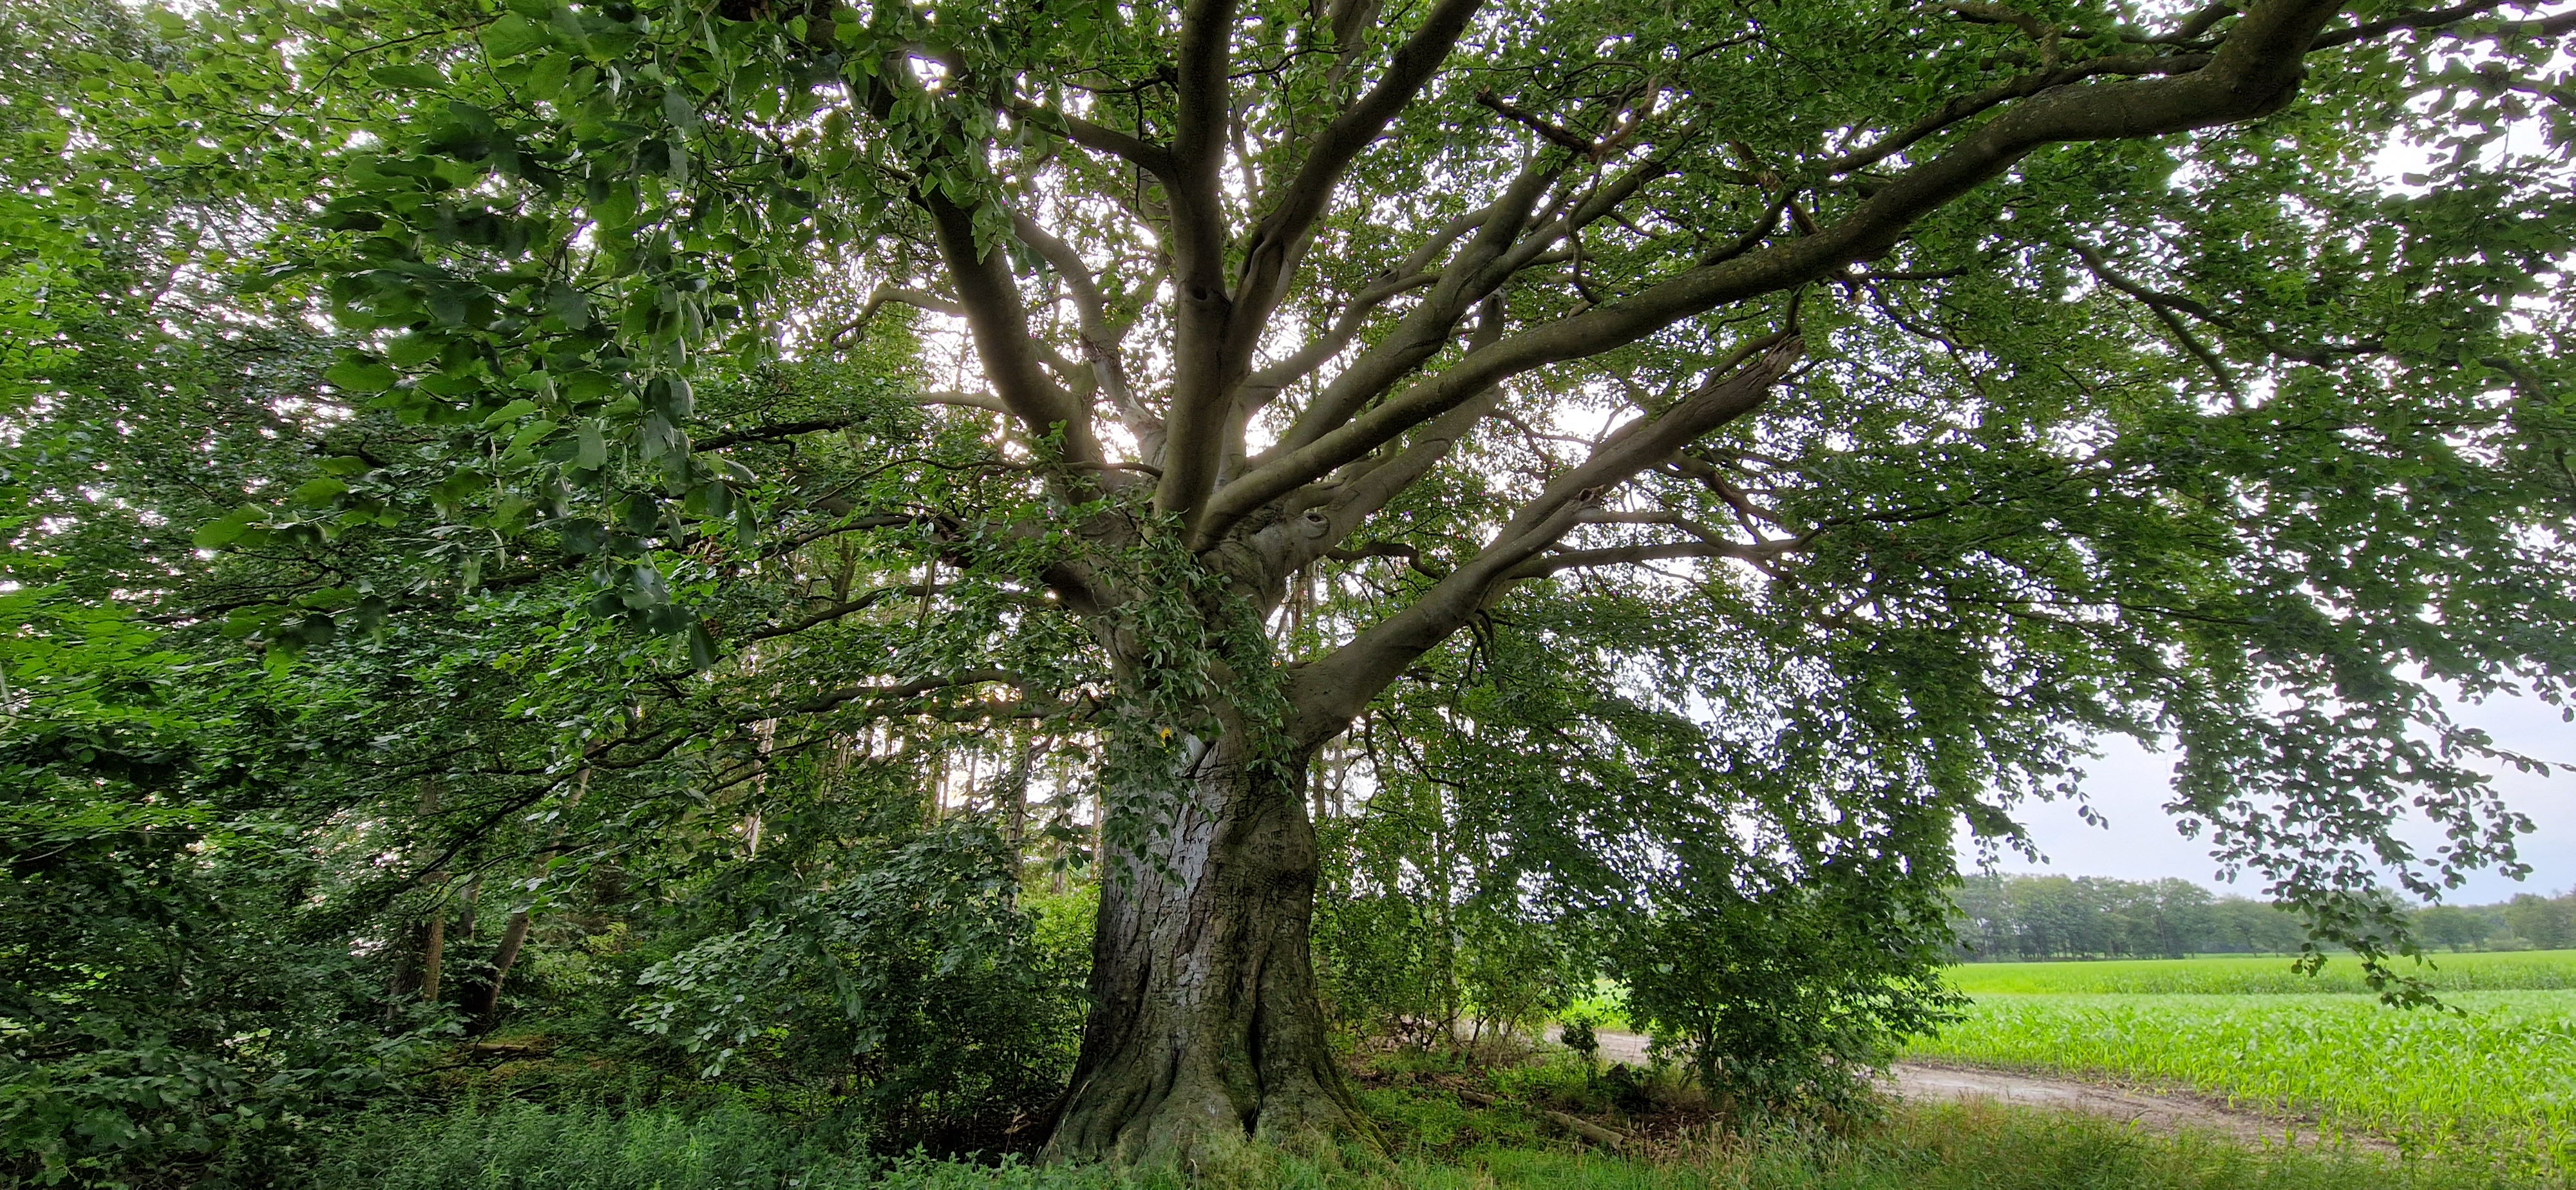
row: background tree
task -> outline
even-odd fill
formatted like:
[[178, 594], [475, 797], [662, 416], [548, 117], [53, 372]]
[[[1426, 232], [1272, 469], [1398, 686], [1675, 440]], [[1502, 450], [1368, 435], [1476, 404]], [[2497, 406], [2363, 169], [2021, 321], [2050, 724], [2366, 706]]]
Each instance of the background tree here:
[[2426, 944], [2462, 950], [2486, 941], [2494, 932], [2494, 923], [2485, 915], [2463, 907], [2442, 905], [2428, 907], [2416, 915], [2414, 925], [2417, 935]]
[[[2288, 908], [2237, 896], [2216, 897], [2200, 885], [2179, 879], [2139, 882], [2087, 877], [1985, 875], [1967, 878], [1952, 895], [1958, 912], [1961, 953], [1980, 959], [2026, 958], [2174, 957], [2211, 953], [2286, 953], [2298, 951], [2310, 938], [2297, 914]], [[2439, 944], [2423, 913], [2412, 918], [2422, 941]]]
[[2512, 933], [2540, 949], [2556, 949], [2576, 945], [2576, 898], [2566, 897], [2550, 898], [2528, 893], [2515, 895], [2503, 910], [2504, 923]]
[[[2219, 953], [2291, 953], [2312, 941], [2293, 909], [2233, 895], [2217, 897], [2189, 881], [2128, 882], [2115, 879], [1985, 875], [1968, 878], [1953, 892], [1960, 954], [1968, 959], [2142, 957]], [[2434, 904], [2406, 912], [2405, 923], [2414, 940], [2426, 946], [2464, 950], [2490, 943], [2521, 948], [2566, 946], [2567, 935], [2551, 932], [2576, 898], [2521, 894], [2509, 902], [2470, 905]], [[2512, 924], [2518, 916], [2538, 934], [2526, 934]]]

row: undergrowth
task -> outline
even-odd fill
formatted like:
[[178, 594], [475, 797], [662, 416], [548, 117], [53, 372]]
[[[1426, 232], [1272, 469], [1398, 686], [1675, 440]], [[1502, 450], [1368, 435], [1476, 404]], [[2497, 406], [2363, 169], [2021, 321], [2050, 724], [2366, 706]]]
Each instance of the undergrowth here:
[[1900, 1108], [1880, 1120], [1839, 1130], [1785, 1125], [1739, 1132], [1712, 1128], [1651, 1140], [1627, 1154], [1576, 1146], [1520, 1105], [1478, 1106], [1426, 1085], [1368, 1089], [1362, 1096], [1390, 1142], [1387, 1152], [1292, 1152], [1249, 1146], [1186, 1171], [1032, 1167], [1014, 1158], [1000, 1163], [869, 1157], [851, 1135], [797, 1128], [735, 1104], [689, 1116], [670, 1108], [606, 1109], [460, 1105], [441, 1116], [380, 1115], [344, 1133], [312, 1170], [303, 1190], [771, 1190], [1183, 1190], [1511, 1190], [2064, 1190], [2097, 1186], [2106, 1190], [2471, 1190], [2538, 1185], [2471, 1163], [2389, 1160], [2353, 1153], [2249, 1149], [2214, 1135], [2158, 1136], [2107, 1120], [1976, 1105]]

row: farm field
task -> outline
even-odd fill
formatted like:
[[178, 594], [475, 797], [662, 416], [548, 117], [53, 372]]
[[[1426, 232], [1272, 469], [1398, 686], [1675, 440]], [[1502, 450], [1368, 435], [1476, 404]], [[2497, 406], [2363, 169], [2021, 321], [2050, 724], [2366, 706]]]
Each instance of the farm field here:
[[[2314, 978], [2293, 972], [2288, 957], [2277, 955], [2215, 955], [2181, 959], [1979, 963], [1962, 964], [1949, 969], [1949, 984], [1973, 997], [1994, 994], [2300, 994], [2368, 992], [2354, 960], [2338, 955]], [[2509, 952], [2474, 952], [2435, 955], [2430, 969], [2400, 962], [2400, 971], [2418, 975], [2439, 992], [2576, 990], [2576, 950]]]
[[2388, 1009], [2360, 988], [2347, 960], [2339, 982], [2332, 964], [2323, 987], [2351, 986], [2351, 991], [2314, 991], [2278, 957], [2121, 962], [1969, 965], [1953, 970], [1953, 983], [1974, 998], [1967, 1019], [1910, 1049], [1916, 1059], [2061, 1073], [2190, 1092], [2263, 1113], [2313, 1120], [2317, 1129], [2381, 1136], [2411, 1153], [2490, 1157], [2530, 1172], [2576, 1173], [2576, 978], [2576, 953], [2443, 956], [2434, 982], [2457, 1012]]

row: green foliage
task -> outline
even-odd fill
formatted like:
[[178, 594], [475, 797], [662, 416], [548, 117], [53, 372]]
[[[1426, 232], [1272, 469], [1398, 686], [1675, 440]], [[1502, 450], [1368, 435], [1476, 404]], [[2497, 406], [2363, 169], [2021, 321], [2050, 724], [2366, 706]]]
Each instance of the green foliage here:
[[2484, 943], [2500, 932], [2502, 914], [2498, 912], [2492, 915], [2467, 907], [2448, 905], [2427, 906], [2413, 916], [2413, 925], [2425, 944], [2458, 950]]
[[1568, 1016], [1559, 1033], [1558, 1041], [1588, 1065], [1592, 1062], [1599, 1047], [1594, 1021], [1587, 1016], [1577, 1014]]
[[[2505, 862], [2517, 823], [2454, 758], [2482, 752], [2399, 663], [2481, 695], [2510, 679], [2558, 692], [2559, 646], [2517, 627], [2567, 619], [2563, 551], [2531, 497], [2557, 491], [2559, 314], [2501, 315], [2545, 306], [2568, 231], [2551, 161], [2480, 157], [2526, 110], [2430, 36], [2377, 42], [2319, 62], [2308, 101], [2258, 128], [2048, 151], [1914, 227], [1887, 269], [1800, 300], [1820, 364], [1748, 426], [1692, 458], [1709, 473], [1645, 476], [1630, 510], [1710, 525], [1753, 506], [1799, 548], [1798, 578], [1703, 572], [1728, 629], [1833, 632], [1766, 676], [1871, 735], [1904, 720], [1924, 780], [2000, 834], [2011, 802], [2053, 788], [2093, 731], [2178, 736], [2189, 754], [2179, 812], [2333, 936], [2404, 947], [2363, 887], [2382, 861], [2427, 893], [2465, 864]], [[1040, 282], [1006, 208], [1090, 210], [1072, 238], [1114, 258], [1152, 238], [1098, 212], [1157, 203], [1069, 149], [1064, 95], [1167, 59], [1179, 27], [1163, 13], [562, 6], [532, 1], [479, 13], [401, 12], [309, 30], [290, 13], [206, 14], [201, 35], [293, 24], [308, 52], [400, 115], [361, 121], [368, 140], [333, 166], [324, 210], [282, 271], [367, 341], [323, 374], [347, 401], [486, 446], [453, 453], [433, 504], [453, 530], [440, 559], [465, 587], [551, 543], [582, 559], [600, 612], [679, 639], [697, 669], [721, 660], [712, 606], [669, 555], [776, 530], [760, 467], [705, 451], [704, 395], [768, 366], [792, 327], [838, 324], [848, 276], [911, 283], [927, 208], [954, 206], [974, 245]], [[1680, 112], [1763, 111], [1758, 128], [1702, 137], [1697, 116], [1670, 115], [1646, 197], [1671, 235], [1635, 224], [1576, 254], [1602, 286], [1635, 293], [1719, 250], [1710, 222], [1752, 218], [1765, 176], [1818, 188], [1800, 218], [1838, 219], [1880, 186], [1878, 175], [1821, 185], [1855, 128], [1903, 127], [1939, 94], [2013, 82], [2012, 30], [1908, 12], [1810, 5], [1736, 55], [1690, 49], [1732, 12], [1658, 13], [1607, 43], [1597, 5], [1530, 5], [1477, 51], [1549, 102], [1603, 103], [1590, 74], [1644, 71]], [[1505, 179], [1494, 122], [1463, 81], [1434, 85], [1350, 180], [1368, 198], [1331, 214], [1293, 306], [1314, 323]], [[1558, 464], [1492, 430], [1379, 520], [1436, 576]], [[1785, 292], [1515, 388], [1514, 416], [1625, 408], [1599, 394], [1680, 385], [1728, 350], [1731, 326], [1787, 319]], [[1344, 76], [1283, 42], [1351, 37], [1292, 7], [1229, 31], [1239, 53], [1283, 55], [1243, 169], [1286, 171], [1336, 105]], [[1134, 509], [1063, 482], [1042, 501], [852, 500], [958, 525], [1116, 525]], [[283, 531], [327, 536], [385, 516], [364, 484], [302, 483], [229, 542]], [[1116, 638], [1214, 569], [1127, 559], [1094, 627]], [[1190, 597], [1176, 655], [1222, 655], [1247, 690], [1281, 658], [1245, 647], [1241, 607]], [[2392, 135], [2435, 145], [2443, 184], [2421, 195], [2382, 193], [2365, 166]], [[1599, 303], [1581, 267], [1572, 285], [1516, 289], [1495, 316], [1531, 324]], [[1345, 570], [1336, 641], [1420, 594]], [[2419, 872], [2384, 828], [2411, 803], [2460, 842]], [[1123, 135], [1160, 138], [1180, 115], [1163, 85], [1134, 89]], [[1152, 325], [1153, 287], [1109, 278], [1118, 323]], [[309, 614], [241, 629], [290, 653], [321, 630]], [[2084, 55], [2118, 51], [2128, 13], [2085, 16]], [[2506, 36], [2498, 68], [2546, 70], [2534, 38]], [[1159, 706], [1112, 739], [1164, 740]], [[1121, 777], [1168, 770], [1173, 756], [1147, 747]], [[1152, 702], [1160, 688], [1131, 672], [1119, 695]], [[1637, 534], [1603, 526], [1585, 543], [1635, 546]], [[1207, 675], [1176, 663], [1187, 695]]]
[[[1041, 947], [1015, 897], [1021, 859], [1071, 850], [1043, 816], [1004, 848], [990, 826], [922, 831], [924, 779], [953, 754], [949, 741], [852, 766], [839, 736], [754, 730], [737, 712], [897, 647], [932, 664], [994, 638], [1008, 602], [925, 625], [917, 614], [821, 617], [845, 634], [775, 652], [749, 686], [679, 687], [715, 661], [710, 638], [806, 617], [920, 551], [841, 553], [835, 591], [815, 558], [783, 578], [752, 550], [712, 557], [678, 550], [665, 511], [739, 527], [807, 482], [863, 497], [935, 496], [971, 434], [931, 432], [901, 394], [912, 349], [898, 322], [833, 364], [723, 372], [658, 394], [716, 432], [803, 407], [907, 448], [908, 472], [865, 450], [801, 452], [816, 471], [760, 489], [742, 471], [670, 508], [620, 495], [607, 517], [556, 517], [531, 541], [433, 529], [456, 517], [515, 532], [541, 511], [495, 483], [481, 433], [525, 436], [535, 405], [512, 396], [461, 424], [408, 423], [364, 400], [393, 386], [394, 367], [311, 330], [311, 289], [279, 269], [245, 280], [210, 245], [244, 225], [276, 227], [308, 198], [309, 137], [374, 101], [326, 65], [294, 114], [238, 120], [238, 95], [295, 91], [269, 76], [292, 29], [318, 54], [346, 56], [376, 32], [300, 10], [206, 10], [185, 21], [69, 5], [34, 7], [8, 30], [10, 113], [54, 114], [86, 130], [68, 157], [9, 161], [31, 188], [92, 179], [78, 229], [27, 249], [102, 300], [45, 307], [73, 349], [42, 357], [44, 401], [18, 406], [0, 473], [9, 624], [0, 638], [0, 733], [18, 799], [8, 837], [6, 1134], [13, 1164], [78, 1179], [258, 1180], [303, 1152], [312, 1132], [357, 1099], [438, 1091], [404, 1076], [425, 1037], [509, 1023], [626, 1070], [697, 1072], [708, 1060], [633, 1029], [645, 968], [768, 927], [782, 949], [738, 987], [707, 963], [650, 1006], [704, 1026], [737, 991], [758, 992], [757, 1055], [731, 1077], [789, 1100], [823, 1100], [899, 1143], [1003, 1143], [1014, 1114], [1043, 1109], [1067, 1060], [1085, 947], [1054, 921]], [[731, 832], [746, 816], [768, 822], [767, 862], [745, 864]], [[441, 995], [421, 998], [430, 921], [445, 926]], [[836, 895], [884, 915], [862, 930], [815, 897], [844, 876]], [[190, 64], [195, 82], [138, 108], [132, 92]], [[706, 613], [676, 637], [630, 631], [669, 627], [677, 599]], [[1009, 634], [1049, 668], [1061, 644], [1039, 632]], [[64, 102], [31, 108], [17, 89], [49, 78]], [[598, 426], [571, 426], [574, 466], [592, 458]], [[503, 966], [505, 922], [525, 932], [515, 966]], [[426, 64], [373, 81], [421, 85]], [[864, 997], [832, 994], [853, 971]], [[742, 799], [744, 760], [762, 775]]]
[[754, 883], [771, 872], [730, 874], [700, 895], [749, 925], [697, 939], [665, 935], [678, 951], [641, 972], [636, 1025], [698, 1057], [711, 1077], [739, 1059], [758, 1065], [764, 1074], [851, 1085], [858, 1115], [891, 1136], [919, 1138], [940, 1130], [999, 1129], [1052, 1094], [1071, 1065], [1088, 959], [1088, 941], [1060, 923], [1040, 937], [1018, 902], [1016, 859], [987, 824], [969, 821], [902, 836], [849, 842], [842, 856], [818, 855], [811, 830], [793, 836], [808, 854], [771, 860], [795, 871], [766, 890]]
[[582, 1106], [553, 1111], [525, 1103], [460, 1104], [445, 1115], [374, 1112], [346, 1122], [300, 1180], [314, 1190], [438, 1190], [467, 1186], [504, 1190], [708, 1190], [776, 1186], [855, 1187], [876, 1184], [870, 1161], [849, 1156], [849, 1149], [828, 1132], [796, 1128], [732, 1100], [691, 1116], [660, 1108], [617, 1113]]
[[2476, 1162], [2390, 1164], [2352, 1153], [2254, 1152], [2216, 1137], [2159, 1137], [2114, 1121], [1977, 1106], [1905, 1110], [1885, 1125], [1847, 1135], [1787, 1129], [1685, 1147], [1660, 1159], [1624, 1159], [1592, 1152], [1500, 1147], [1469, 1154], [1456, 1163], [1407, 1165], [1376, 1184], [1432, 1188], [1507, 1187], [1552, 1190], [1689, 1190], [1715, 1185], [1756, 1190], [2054, 1190], [2070, 1186], [2149, 1190], [2324, 1190], [2361, 1184], [2403, 1190], [2517, 1186]]
[[[2381, 959], [2412, 946], [2381, 873], [2420, 895], [2513, 857], [2514, 815], [2469, 762], [2500, 757], [2430, 692], [2569, 691], [2566, 110], [2548, 39], [2509, 30], [2410, 30], [2314, 58], [2299, 102], [2240, 127], [2040, 151], [1828, 272], [1488, 385], [1496, 417], [1376, 443], [1202, 549], [1143, 444], [1081, 460], [1090, 424], [919, 396], [973, 370], [945, 327], [882, 306], [991, 264], [972, 322], [1068, 403], [1196, 401], [1177, 353], [1113, 341], [1172, 330], [1174, 179], [1091, 154], [1067, 117], [1160, 143], [1182, 126], [1175, 14], [1149, 5], [490, 3], [8, 2], [0, 29], [0, 532], [0, 776], [9, 778], [7, 1138], [49, 1177], [258, 1177], [256, 1133], [383, 1074], [425, 1029], [560, 1035], [572, 1052], [859, 1111], [875, 1144], [993, 1134], [1044, 1104], [1067, 1055], [1084, 911], [1023, 895], [1168, 843], [1188, 809], [1178, 774], [1214, 750], [1284, 769], [1348, 720], [1291, 688], [1389, 623], [1416, 648], [1326, 763], [1324, 958], [1336, 1009], [1364, 1030], [1526, 1030], [1612, 976], [1624, 1009], [1717, 1092], [1764, 1106], [1847, 1105], [1856, 1072], [1951, 1007], [1936, 980], [1955, 821], [2009, 844], [2015, 805], [2063, 791], [2099, 732], [2181, 744], [2175, 812], [2401, 999]], [[1396, 373], [1438, 379], [1501, 335], [1609, 319], [1717, 257], [1864, 212], [1896, 172], [1975, 139], [1972, 120], [1859, 170], [1830, 160], [1963, 94], [2076, 96], [2108, 54], [2193, 54], [2112, 5], [2060, 5], [2044, 38], [1947, 8], [1552, 2], [1500, 7], [1344, 178], [1251, 345], [1334, 323], [1386, 277], [1408, 285], [1353, 341], [1402, 347], [1436, 266], [1524, 160], [1551, 164], [1547, 210], [1578, 211], [1635, 166], [1630, 207], [1529, 252], [1470, 340], [1443, 324]], [[1209, 276], [1255, 272], [1261, 212], [1421, 8], [1271, 3], [1239, 12], [1240, 158], [1213, 168]], [[1721, 372], [1742, 345], [1796, 329], [1814, 360], [1745, 420], [1567, 505], [1555, 553], [1478, 572], [1495, 527], [1570, 474], [1566, 449]], [[676, 1162], [693, 1132], [512, 1108], [527, 1130]], [[1437, 444], [1421, 480], [1344, 525], [1323, 510], [1363, 472]], [[1339, 355], [1230, 420], [1281, 436], [1346, 367]], [[547, 1145], [488, 1152], [471, 1139], [436, 1168], [518, 1178]], [[2392, 192], [2369, 164], [2407, 139], [2434, 156], [2427, 184]], [[1023, 233], [1013, 214], [1059, 227], [1100, 309]], [[714, 1126], [756, 1171], [800, 1161], [737, 1121]], [[1596, 549], [1677, 563], [1610, 581], [1566, 560]], [[2430, 818], [2446, 849], [2419, 857], [2395, 833], [2401, 814]], [[2548, 903], [2517, 909], [2523, 938], [2564, 940]], [[2023, 74], [2034, 54], [2088, 73], [2044, 89]], [[1500, 100], [1572, 122], [1548, 138]]]
[[2298, 951], [2308, 941], [2305, 926], [2291, 911], [2239, 897], [2217, 898], [2200, 885], [2179, 878], [2143, 883], [2094, 878], [1989, 875], [1969, 878], [1956, 894], [1963, 954], [1977, 958], [2041, 958], [2203, 954], [2232, 952], [2283, 953]]
[[233, 664], [178, 665], [154, 632], [44, 590], [23, 590], [1, 597], [21, 627], [0, 640], [0, 670], [14, 678], [0, 750], [0, 1006], [0, 1174], [42, 1181], [227, 1182], [287, 1160], [309, 1120], [383, 1091], [424, 1046], [415, 1022], [382, 1016], [372, 966], [330, 928], [347, 866], [330, 837], [248, 806], [273, 775], [262, 755], [235, 751], [249, 721], [276, 715], [258, 672]]
[[[1357, 813], [1316, 814], [1327, 870], [1318, 896], [1314, 932], [1319, 972], [1327, 1003], [1342, 1026], [1367, 1036], [1394, 1037], [1422, 1047], [1452, 1045], [1469, 1011], [1460, 971], [1464, 935], [1458, 919], [1471, 914], [1490, 915], [1491, 903], [1470, 898], [1455, 836], [1456, 816], [1445, 790], [1426, 782], [1381, 782]], [[1352, 782], [1329, 765], [1317, 778], [1343, 788]]]
[[[2300, 951], [2309, 941], [2304, 924], [2288, 908], [2231, 896], [2215, 897], [2197, 883], [2176, 879], [2144, 883], [2095, 878], [1984, 875], [1969, 878], [1955, 895], [1963, 956], [1971, 959], [2100, 957], [2234, 953], [2288, 953]], [[2512, 902], [2483, 905], [2432, 905], [2403, 915], [2417, 942], [2428, 948], [2564, 946], [2571, 938], [2555, 931], [2576, 905], [2576, 893], [2553, 898], [2521, 893]], [[2553, 942], [2537, 943], [2515, 921]]]
[[[1709, 1089], [1745, 1111], [1850, 1111], [1865, 1102], [1864, 1073], [1889, 1059], [1897, 1042], [1942, 1022], [1955, 1000], [1937, 975], [1948, 937], [1945, 857], [1947, 818], [1902, 776], [1907, 738], [1874, 738], [1871, 753], [1897, 772], [1848, 763], [1813, 733], [1766, 724], [1744, 738], [1691, 721], [1684, 703], [1739, 695], [1693, 673], [1703, 644], [1646, 615], [1642, 600], [1583, 598], [1522, 603], [1526, 618], [1451, 652], [1365, 727], [1362, 743], [1377, 789], [1363, 808], [1324, 827], [1343, 860], [1330, 874], [1316, 933], [1337, 1007], [1369, 1026], [1412, 1022], [1425, 1042], [1454, 1035], [1462, 1011], [1504, 1029], [1552, 1019], [1605, 975], [1622, 988], [1622, 1016], [1688, 1062]], [[1847, 797], [1832, 810], [1798, 795], [1806, 781], [1878, 782], [1871, 797]], [[1636, 681], [1634, 668], [1660, 669], [1658, 681]], [[1563, 629], [1582, 620], [1585, 646]]]
[[1626, 1014], [1667, 1049], [1687, 1055], [1709, 1092], [1745, 1111], [1866, 1112], [1870, 1093], [1862, 1080], [1893, 1058], [1901, 1042], [1954, 1020], [1959, 999], [1944, 986], [1934, 965], [1942, 940], [1925, 918], [1922, 890], [1895, 908], [1875, 902], [1887, 889], [1810, 884], [1707, 909], [1676, 911], [1629, 927], [1615, 944], [1609, 972], [1626, 985]]
[[2526, 893], [2517, 895], [2504, 906], [2500, 915], [2506, 928], [2515, 936], [2540, 949], [2554, 949], [2576, 945], [2576, 892], [2551, 898]]

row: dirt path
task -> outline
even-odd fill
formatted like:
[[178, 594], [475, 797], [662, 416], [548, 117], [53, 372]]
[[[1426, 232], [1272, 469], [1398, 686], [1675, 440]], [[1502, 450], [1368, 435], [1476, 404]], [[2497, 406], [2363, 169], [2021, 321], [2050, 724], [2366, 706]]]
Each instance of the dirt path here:
[[[1901, 1098], [1917, 1101], [1981, 1100], [2047, 1110], [2076, 1111], [2121, 1120], [2161, 1134], [2191, 1129], [2222, 1134], [2249, 1144], [2292, 1143], [2308, 1147], [2325, 1139], [2312, 1121], [2281, 1119], [2235, 1109], [2186, 1096], [2150, 1094], [2071, 1080], [2007, 1071], [1902, 1061], [1891, 1070], [1891, 1089]], [[1647, 1037], [1604, 1030], [1596, 1034], [1602, 1061], [1644, 1064], [1647, 1057]], [[2345, 1137], [2348, 1146], [2363, 1151], [2394, 1153], [2394, 1147], [2372, 1137]]]
[[1893, 1088], [1901, 1098], [1919, 1101], [1981, 1100], [2053, 1110], [2077, 1111], [2117, 1119], [2163, 1134], [2189, 1129], [2221, 1134], [2251, 1145], [2288, 1144], [2305, 1147], [2331, 1143], [2361, 1151], [2394, 1154], [2397, 1148], [2374, 1137], [2356, 1135], [2328, 1138], [2312, 1120], [2293, 1120], [2236, 1109], [2186, 1095], [2152, 1094], [2070, 1080], [2005, 1071], [1900, 1061], [1891, 1071]]

